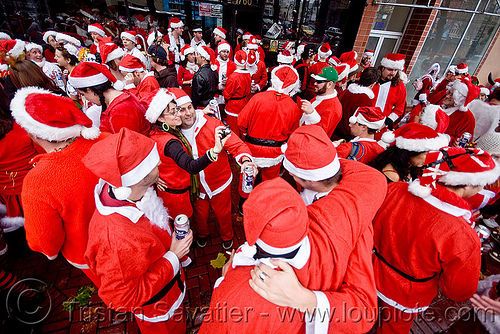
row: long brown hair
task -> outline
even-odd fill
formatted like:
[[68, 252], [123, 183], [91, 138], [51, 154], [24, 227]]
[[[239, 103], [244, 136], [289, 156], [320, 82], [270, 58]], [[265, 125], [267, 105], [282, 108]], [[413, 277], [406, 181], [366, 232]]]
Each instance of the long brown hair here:
[[35, 86], [43, 88], [55, 93], [61, 94], [65, 93], [58, 88], [52, 80], [45, 75], [42, 69], [30, 60], [21, 60], [16, 62], [9, 67], [10, 74], [10, 78], [12, 82], [17, 89], [24, 87]]
[[[399, 70], [391, 81], [391, 86], [393, 87], [397, 87], [402, 80], [401, 80], [399, 72]], [[380, 65], [379, 68], [381, 74], [383, 72], [384, 66]]]
[[0, 88], [0, 139], [4, 138], [7, 133], [12, 130], [13, 126], [13, 121], [14, 123], [9, 107], [9, 103], [10, 103], [9, 99], [7, 95], [2, 88], [1, 90]]

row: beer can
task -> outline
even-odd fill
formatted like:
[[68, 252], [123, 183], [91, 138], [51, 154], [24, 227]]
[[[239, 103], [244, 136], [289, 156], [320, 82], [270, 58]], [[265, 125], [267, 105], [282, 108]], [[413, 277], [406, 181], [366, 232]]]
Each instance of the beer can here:
[[186, 237], [186, 236], [189, 232], [190, 228], [190, 224], [189, 220], [187, 216], [183, 214], [179, 214], [174, 220], [174, 229], [175, 235], [177, 240], [180, 240]]
[[480, 239], [481, 243], [485, 242], [490, 236], [491, 235], [491, 231], [486, 227], [482, 225], [476, 225], [475, 229]]
[[254, 178], [253, 171], [253, 167], [251, 166], [246, 166], [244, 169], [243, 173], [242, 186], [242, 191], [245, 193], [250, 193], [253, 189]]
[[214, 98], [210, 100], [209, 104], [209, 108], [212, 112], [213, 110], [213, 116], [218, 119], [221, 120], [221, 117], [219, 108], [217, 100]]
[[466, 147], [470, 140], [471, 140], [472, 136], [470, 133], [466, 132], [465, 131], [459, 139], [458, 142], [458, 146], [461, 147]]

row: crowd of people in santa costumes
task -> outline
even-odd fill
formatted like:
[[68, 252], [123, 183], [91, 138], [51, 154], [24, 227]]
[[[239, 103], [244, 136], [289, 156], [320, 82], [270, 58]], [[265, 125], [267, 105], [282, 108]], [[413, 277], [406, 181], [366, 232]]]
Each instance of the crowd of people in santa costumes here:
[[[287, 41], [280, 49], [275, 60], [263, 50], [261, 37], [238, 28], [237, 45], [224, 27], [204, 28], [188, 27], [176, 16], [164, 27], [153, 17], [135, 16], [135, 28], [87, 15], [78, 24], [78, 34], [52, 27], [43, 33], [39, 41], [0, 37], [0, 227], [0, 289], [12, 288], [17, 277], [2, 267], [2, 257], [10, 255], [2, 232], [25, 231], [23, 242], [52, 261], [60, 254], [74, 267], [82, 270], [96, 286], [99, 297], [113, 310], [132, 312], [142, 333], [186, 333], [186, 319], [182, 305], [186, 295], [186, 277], [182, 268], [198, 263], [192, 248], [219, 247], [223, 250], [234, 250], [216, 282], [200, 333], [240, 332], [347, 333], [408, 333], [416, 316], [427, 309], [439, 290], [452, 300], [477, 302], [476, 292], [481, 265], [481, 242], [474, 228], [495, 213], [500, 195], [500, 79], [490, 80], [490, 87], [479, 87], [465, 63], [449, 66], [440, 80], [440, 63], [435, 63], [412, 84], [418, 92], [407, 107], [407, 56], [393, 52], [379, 57], [381, 65], [374, 67], [374, 51], [337, 53], [327, 42], [319, 45]], [[216, 309], [223, 303], [229, 308], [249, 309], [243, 322], [223, 319]], [[173, 222], [180, 214], [188, 217], [191, 230], [184, 239], [176, 239]], [[235, 245], [234, 216], [242, 216], [246, 243]], [[494, 306], [497, 301], [491, 296], [480, 304]], [[500, 250], [492, 250], [490, 257], [500, 262]], [[21, 284], [15, 290], [20, 294], [29, 288]], [[283, 323], [282, 315], [299, 313]], [[208, 226], [211, 211], [217, 226]], [[250, 182], [250, 190], [244, 191], [244, 182]], [[342, 309], [360, 312], [342, 313]]]

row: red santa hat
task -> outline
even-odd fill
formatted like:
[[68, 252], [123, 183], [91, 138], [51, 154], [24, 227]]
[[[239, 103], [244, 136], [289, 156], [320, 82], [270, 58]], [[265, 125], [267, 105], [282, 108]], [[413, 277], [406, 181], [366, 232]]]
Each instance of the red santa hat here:
[[247, 58], [247, 64], [251, 66], [257, 63], [258, 58], [258, 54], [254, 50], [250, 50], [248, 53]]
[[295, 69], [288, 65], [282, 65], [275, 67], [271, 73], [271, 87], [279, 93], [285, 94], [291, 96], [298, 92], [300, 85], [299, 75]]
[[468, 65], [465, 63], [461, 63], [456, 66], [456, 74], [464, 74], [468, 73]]
[[466, 78], [462, 78], [460, 79], [456, 79], [453, 83], [449, 84], [453, 92], [453, 98], [455, 102], [455, 106], [458, 106], [460, 111], [467, 111], [468, 109], [467, 105], [478, 97], [480, 92], [480, 88], [472, 83], [471, 81]]
[[486, 94], [484, 95], [489, 96], [490, 92], [490, 91], [487, 87], [483, 85], [479, 85], [480, 90], [480, 94]]
[[145, 98], [141, 100], [141, 103], [145, 103], [147, 107], [147, 110], [145, 114], [145, 118], [151, 123], [155, 123], [163, 112], [167, 107], [170, 102], [174, 101], [175, 97], [172, 93], [168, 90], [164, 88], [158, 88], [148, 94]]
[[213, 33], [219, 36], [224, 39], [226, 39], [226, 37], [227, 31], [221, 27], [216, 27], [213, 31]]
[[89, 33], [93, 32], [96, 33], [102, 37], [105, 37], [106, 35], [106, 33], [104, 29], [99, 23], [95, 23], [88, 26], [88, 31]]
[[79, 58], [79, 51], [77, 47], [72, 44], [65, 44], [63, 47], [69, 54], [77, 58]]
[[236, 31], [238, 34], [243, 35], [244, 34], [244, 30], [242, 28], [238, 28]]
[[245, 217], [244, 222], [245, 235], [247, 241], [250, 246], [256, 245], [268, 254], [277, 255], [281, 255], [289, 253], [295, 250], [302, 245], [307, 236], [308, 226], [308, 217], [306, 205], [298, 192], [293, 189], [286, 181], [281, 178], [274, 178], [274, 179], [263, 182], [252, 191], [243, 205], [243, 209]]
[[213, 71], [216, 71], [218, 67], [218, 62], [216, 62], [216, 57], [214, 51], [210, 48], [204, 45], [205, 46], [198, 47], [197, 50], [198, 54], [205, 59], [210, 62], [210, 66]]
[[234, 59], [234, 63], [238, 66], [242, 66], [243, 67], [246, 65], [247, 59], [248, 58], [246, 52], [242, 50], [238, 50], [235, 55]]
[[395, 142], [396, 147], [409, 151], [416, 152], [424, 152], [433, 150], [437, 150], [448, 145], [449, 141], [448, 136], [438, 133], [428, 126], [417, 123], [411, 122], [399, 128], [393, 132], [385, 132], [382, 136], [382, 140], [386, 143], [390, 144]]
[[119, 70], [122, 71], [126, 72], [131, 73], [135, 71], [141, 72], [145, 71], [145, 69], [144, 65], [139, 58], [136, 57], [129, 54], [128, 54], [124, 56], [119, 65]]
[[342, 64], [342, 63], [339, 58], [335, 56], [331, 56], [328, 60], [328, 63], [332, 66], [338, 66]]
[[220, 53], [222, 51], [230, 51], [230, 45], [226, 41], [222, 41], [218, 43], [217, 48], [217, 53]]
[[338, 74], [338, 80], [339, 82], [347, 78], [349, 73], [350, 66], [347, 64], [341, 64], [339, 65], [334, 67]]
[[160, 31], [154, 30], [147, 35], [147, 39], [146, 39], [148, 47], [149, 46], [151, 46], [158, 37], [162, 37], [163, 35]]
[[258, 45], [262, 45], [263, 44], [262, 37], [259, 35], [255, 35], [256, 41]]
[[373, 57], [374, 55], [374, 50], [366, 49], [364, 53], [363, 54], [363, 58], [368, 57]]
[[79, 39], [79, 35], [71, 33], [62, 33], [58, 32], [55, 38], [57, 42], [62, 41], [66, 43], [70, 43], [77, 47], [81, 47], [81, 43]]
[[9, 40], [4, 40], [0, 41], [0, 51], [1, 51], [5, 52], [5, 56], [6, 60], [10, 59], [17, 60], [20, 55], [25, 51], [25, 47], [26, 43], [24, 41], [17, 39], [13, 40], [11, 39]]
[[449, 123], [449, 117], [439, 106], [430, 104], [423, 108], [420, 118], [420, 123], [429, 127], [433, 129], [439, 133], [444, 133], [448, 127]]
[[288, 49], [285, 49], [278, 54], [277, 60], [279, 63], [288, 64], [292, 64], [294, 59], [294, 58], [291, 53]]
[[101, 57], [102, 64], [104, 64], [113, 60], [124, 56], [125, 55], [125, 51], [117, 45], [111, 41], [111, 38], [104, 38], [99, 41], [99, 49]]
[[49, 44], [48, 40], [49, 36], [54, 36], [52, 37], [56, 38], [57, 32], [55, 31], [50, 30], [45, 32], [44, 31], [43, 37], [43, 41], [47, 44]]
[[243, 34], [242, 39], [245, 40], [249, 40], [251, 38], [252, 34], [249, 32], [247, 32]]
[[30, 52], [31, 50], [36, 49], [41, 50], [39, 51], [43, 52], [43, 47], [41, 45], [34, 43], [29, 43], [25, 45], [25, 50], [26, 52]]
[[179, 88], [169, 88], [168, 91], [172, 94], [174, 95], [176, 104], [179, 106], [181, 106], [187, 103], [191, 103], [192, 101], [189, 95], [183, 90]]
[[430, 195], [433, 189], [436, 189], [436, 181], [448, 186], [485, 186], [498, 180], [500, 176], [500, 166], [491, 158], [490, 154], [480, 149], [474, 148], [447, 147], [436, 151], [431, 151], [427, 154], [423, 171], [421, 176], [416, 180], [410, 183], [408, 190], [415, 195], [422, 198]]
[[366, 125], [369, 128], [375, 130], [380, 130], [385, 124], [385, 116], [382, 111], [380, 107], [360, 107], [355, 111], [354, 115], [349, 118], [349, 122], [352, 124], [358, 123], [362, 125]]
[[97, 176], [105, 181], [115, 188], [113, 190], [115, 197], [119, 200], [123, 200], [128, 199], [132, 192], [130, 187], [140, 182], [156, 168], [160, 162], [159, 154], [154, 141], [148, 137], [126, 128], [121, 128], [119, 132], [111, 135], [93, 145], [87, 154], [82, 160], [85, 166]]
[[186, 44], [185, 46], [181, 48], [180, 53], [180, 57], [182, 61], [185, 60], [186, 56], [191, 53], [194, 53], [196, 50], [190, 44]]
[[328, 57], [332, 55], [332, 51], [330, 45], [327, 43], [323, 43], [318, 50], [318, 57], [322, 59], [328, 58]]
[[18, 90], [11, 102], [10, 106], [14, 120], [30, 134], [47, 141], [63, 141], [80, 136], [86, 139], [94, 139], [98, 137], [100, 132], [98, 127], [93, 127], [92, 121], [78, 108], [72, 99], [54, 94], [47, 90], [37, 87], [25, 87]]
[[321, 181], [335, 176], [340, 171], [340, 164], [335, 147], [325, 131], [320, 126], [314, 125], [304, 125], [295, 130], [289, 138], [288, 142], [282, 148], [285, 154], [283, 165], [290, 173], [300, 178], [311, 181]]
[[341, 55], [339, 59], [342, 62], [340, 63], [345, 63], [349, 65], [350, 66], [349, 73], [351, 73], [357, 70], [358, 69], [357, 58], [357, 52], [353, 51], [349, 51], [351, 52], [346, 52], [342, 54]]
[[258, 42], [255, 36], [251, 36], [248, 42], [246, 47], [250, 50], [257, 50], [258, 48]]
[[291, 41], [286, 41], [283, 45], [280, 51], [283, 52], [285, 50], [289, 50], [292, 55], [294, 51], [294, 49], [295, 43]]
[[169, 28], [172, 29], [179, 28], [184, 26], [183, 22], [179, 19], [175, 17], [172, 17], [169, 21]]
[[405, 61], [406, 56], [401, 54], [393, 53], [388, 53], [381, 61], [381, 65], [384, 67], [391, 69], [396, 69], [400, 71], [404, 71]]
[[93, 62], [81, 62], [75, 67], [69, 76], [68, 79], [71, 85], [75, 88], [84, 88], [96, 86], [104, 83], [108, 81], [112, 82], [115, 89], [122, 90], [124, 86], [122, 81], [118, 81], [110, 71], [107, 66]]
[[120, 34], [120, 38], [125, 38], [132, 41], [135, 44], [137, 44], [137, 32], [135, 31], [124, 31]]

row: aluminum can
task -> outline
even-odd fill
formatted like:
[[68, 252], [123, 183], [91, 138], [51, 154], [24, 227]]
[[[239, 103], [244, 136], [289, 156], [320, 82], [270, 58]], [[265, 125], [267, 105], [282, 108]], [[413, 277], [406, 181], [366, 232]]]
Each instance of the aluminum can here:
[[174, 229], [175, 235], [177, 240], [180, 240], [186, 237], [186, 236], [189, 232], [190, 228], [190, 224], [189, 220], [187, 216], [183, 214], [179, 214], [174, 220]]
[[209, 105], [210, 110], [212, 110], [214, 114], [212, 115], [216, 118], [220, 120], [221, 120], [221, 117], [219, 108], [217, 100], [215, 98], [210, 100]]
[[465, 147], [467, 146], [469, 142], [472, 137], [472, 135], [470, 133], [466, 132], [465, 131], [459, 139], [458, 142], [458, 146], [461, 147]]
[[491, 235], [491, 231], [486, 227], [482, 225], [476, 225], [475, 229], [480, 239], [481, 243], [485, 242], [490, 236]]
[[243, 173], [242, 186], [242, 191], [245, 193], [250, 193], [253, 189], [254, 178], [253, 171], [253, 167], [251, 166], [246, 166], [244, 169]]

